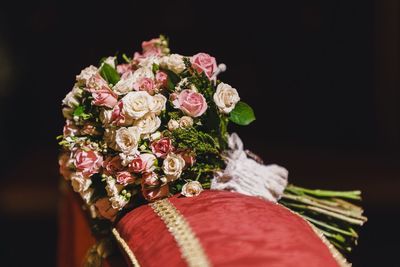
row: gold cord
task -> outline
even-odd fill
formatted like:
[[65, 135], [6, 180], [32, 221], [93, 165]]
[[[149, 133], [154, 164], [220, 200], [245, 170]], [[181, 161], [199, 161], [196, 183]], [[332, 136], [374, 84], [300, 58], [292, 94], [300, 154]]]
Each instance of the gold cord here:
[[189, 267], [206, 267], [210, 266], [209, 260], [206, 255], [200, 242], [191, 228], [189, 224], [172, 203], [167, 199], [163, 199], [150, 204], [154, 211], [164, 222], [168, 230], [173, 236], [177, 243], [183, 257], [187, 263]]

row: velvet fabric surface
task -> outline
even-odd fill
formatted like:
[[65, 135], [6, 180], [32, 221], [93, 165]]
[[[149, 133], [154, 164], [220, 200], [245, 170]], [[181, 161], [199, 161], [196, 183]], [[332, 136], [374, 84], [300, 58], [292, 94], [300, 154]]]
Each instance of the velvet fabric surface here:
[[[200, 241], [212, 266], [258, 266], [281, 267], [291, 266], [304, 267], [333, 267], [338, 265], [325, 245], [304, 220], [278, 204], [273, 203], [257, 198], [224, 191], [206, 190], [196, 197], [190, 198], [175, 196], [169, 199], [186, 219]], [[117, 225], [117, 229], [137, 259], [141, 266], [187, 266], [173, 237], [168, 231], [164, 223], [153, 210], [147, 205], [138, 208], [125, 215]]]

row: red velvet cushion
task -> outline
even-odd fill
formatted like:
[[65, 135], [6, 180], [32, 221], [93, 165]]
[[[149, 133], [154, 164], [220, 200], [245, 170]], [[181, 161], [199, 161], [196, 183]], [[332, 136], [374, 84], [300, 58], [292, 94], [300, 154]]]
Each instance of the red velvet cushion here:
[[[304, 220], [281, 206], [257, 198], [229, 192], [208, 190], [193, 198], [175, 197], [169, 199], [187, 220], [200, 241], [209, 260], [213, 266], [261, 266], [278, 267], [292, 266], [303, 267], [338, 266], [327, 248]], [[136, 257], [141, 266], [187, 266], [173, 237], [168, 231], [164, 223], [149, 206], [142, 206], [125, 215], [116, 227], [118, 231]]]

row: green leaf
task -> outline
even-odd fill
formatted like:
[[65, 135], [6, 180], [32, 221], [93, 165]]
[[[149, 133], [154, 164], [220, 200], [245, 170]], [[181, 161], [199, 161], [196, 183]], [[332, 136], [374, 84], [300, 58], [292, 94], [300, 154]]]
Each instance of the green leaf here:
[[117, 71], [110, 65], [106, 63], [103, 63], [103, 65], [100, 70], [100, 75], [109, 83], [113, 85], [115, 85], [120, 79], [120, 77]]
[[167, 73], [168, 77], [167, 82], [167, 86], [168, 90], [173, 91], [175, 90], [175, 86], [180, 80], [179, 76], [173, 72], [169, 70], [162, 70]]
[[253, 109], [250, 106], [244, 102], [241, 101], [236, 104], [235, 108], [231, 111], [230, 115], [229, 120], [239, 125], [243, 126], [248, 125], [256, 119], [255, 116]]

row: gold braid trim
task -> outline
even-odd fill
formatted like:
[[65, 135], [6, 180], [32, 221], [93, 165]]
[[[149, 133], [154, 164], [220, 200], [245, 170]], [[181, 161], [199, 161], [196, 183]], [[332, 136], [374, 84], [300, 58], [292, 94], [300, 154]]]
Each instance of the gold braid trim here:
[[173, 236], [178, 245], [182, 256], [185, 260], [189, 267], [206, 267], [210, 266], [209, 260], [206, 255], [200, 242], [191, 228], [189, 224], [172, 203], [167, 199], [163, 199], [150, 204], [154, 211], [164, 222], [168, 230]]
[[297, 216], [298, 216], [304, 220], [311, 228], [320, 239], [326, 246], [330, 252], [330, 253], [340, 267], [351, 267], [352, 265], [346, 259], [333, 245], [318, 228], [304, 218], [299, 214], [296, 212], [291, 210], [283, 205], [278, 203], [281, 206]]
[[128, 245], [125, 241], [120, 235], [116, 228], [114, 228], [113, 227], [112, 232], [115, 238], [120, 245], [126, 253], [128, 256], [132, 264], [136, 267], [140, 267], [140, 265], [137, 259], [132, 251]]

